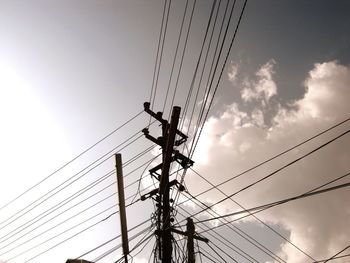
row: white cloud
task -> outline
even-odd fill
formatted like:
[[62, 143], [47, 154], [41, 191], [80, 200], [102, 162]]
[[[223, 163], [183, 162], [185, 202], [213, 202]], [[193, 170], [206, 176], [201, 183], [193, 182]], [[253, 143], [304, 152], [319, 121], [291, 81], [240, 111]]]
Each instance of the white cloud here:
[[272, 58], [258, 70], [256, 74], [256, 80], [252, 80], [246, 79], [243, 89], [241, 91], [241, 98], [246, 102], [254, 102], [258, 101], [265, 105], [269, 101], [271, 97], [277, 95], [277, 89], [276, 84], [273, 79], [274, 71], [274, 66], [276, 62]]
[[[282, 151], [346, 118], [350, 112], [350, 68], [332, 61], [315, 65], [305, 82], [305, 93], [302, 99], [290, 103], [293, 107], [288, 109], [278, 105], [277, 114], [273, 117], [270, 127], [264, 123], [264, 105], [258, 103], [252, 113], [242, 111], [236, 103], [227, 107], [221, 116], [208, 118], [194, 159], [196, 163], [195, 168], [208, 178], [213, 183], [218, 183]], [[348, 190], [339, 190], [268, 210], [260, 215], [266, 221], [285, 226], [291, 233], [290, 240], [317, 259], [327, 258], [348, 245], [350, 233], [350, 208]], [[235, 197], [245, 206], [250, 207], [302, 193], [348, 172], [350, 161], [350, 137], [344, 137], [260, 184]], [[253, 172], [245, 175], [222, 188], [227, 193], [232, 193], [290, 161], [314, 148], [348, 128], [350, 124], [322, 137]], [[275, 63], [272, 59], [257, 72], [258, 81], [250, 82], [249, 90], [241, 92], [244, 101], [263, 100], [267, 103], [270, 98], [278, 93], [273, 77], [273, 67]], [[285, 242], [278, 253], [289, 263], [299, 263], [307, 261], [305, 256]], [[188, 179], [187, 184], [191, 190], [196, 191], [199, 178], [192, 174]], [[222, 197], [213, 194], [207, 194], [206, 201], [214, 202]], [[239, 209], [232, 205], [228, 210]], [[346, 259], [336, 261], [340, 263], [346, 262]]]
[[228, 74], [228, 78], [231, 82], [235, 82], [237, 77], [238, 69], [238, 65], [236, 64], [231, 64], [231, 66], [229, 68]]

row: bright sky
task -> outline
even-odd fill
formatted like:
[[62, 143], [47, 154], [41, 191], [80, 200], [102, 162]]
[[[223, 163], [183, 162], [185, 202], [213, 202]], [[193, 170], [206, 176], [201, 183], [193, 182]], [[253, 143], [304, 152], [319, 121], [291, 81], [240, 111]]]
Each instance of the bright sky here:
[[[85, 154], [63, 167], [66, 163], [112, 131], [142, 111], [144, 102], [150, 98], [163, 12], [164, 1], [32, 0], [26, 1], [0, 0], [0, 177], [0, 262], [60, 262], [77, 257], [120, 234], [118, 214], [102, 221], [118, 209], [116, 191], [113, 153], [121, 151], [125, 163], [152, 145], [143, 136], [124, 149], [120, 144], [149, 124], [149, 116], [143, 113]], [[215, 96], [210, 92], [213, 103], [193, 157], [195, 170], [212, 183], [217, 184], [348, 118], [350, 111], [350, 35], [349, 1], [267, 1], [249, 0]], [[273, 208], [257, 215], [268, 227], [250, 216], [228, 227], [222, 226], [215, 232], [202, 234], [239, 262], [279, 262], [298, 263], [329, 258], [350, 244], [350, 223], [349, 189], [343, 189]], [[212, 26], [219, 3], [218, 15], [202, 83], [198, 85], [209, 34], [196, 75], [195, 70], [211, 11], [213, 0], [187, 1], [171, 1], [156, 94], [152, 102], [155, 111], [163, 111], [166, 119], [171, 107], [171, 99], [184, 110], [192, 79], [195, 75], [194, 89], [184, 121], [183, 131], [190, 127], [190, 136], [195, 128], [217, 39], [227, 1], [217, 1], [213, 11]], [[349, 172], [350, 166], [349, 135], [345, 135], [320, 150], [264, 181], [234, 197], [237, 202], [248, 208], [300, 194]], [[346, 123], [283, 156], [221, 187], [221, 191], [229, 195], [265, 176], [349, 129], [350, 125]], [[159, 161], [149, 162], [158, 152], [154, 149], [125, 167], [124, 174], [140, 168], [125, 178], [125, 185], [135, 182]], [[128, 207], [128, 227], [132, 228], [150, 217], [155, 210], [150, 199]], [[121, 242], [117, 239], [82, 258], [93, 261], [111, 250], [100, 262], [115, 262], [122, 252], [113, 248]], [[237, 0], [214, 82], [218, 77], [244, 1]], [[211, 187], [190, 170], [185, 177], [186, 188], [194, 195]], [[213, 207], [221, 215], [242, 209], [230, 200]], [[209, 206], [225, 197], [221, 192], [211, 191], [198, 198]], [[136, 262], [147, 262], [154, 243], [154, 238], [140, 254], [133, 253]], [[173, 74], [172, 68], [183, 15], [187, 9]], [[248, 260], [230, 249], [234, 244], [252, 257]], [[203, 262], [210, 262], [204, 256], [215, 256], [208, 246], [202, 246]], [[126, 197], [135, 195], [139, 186], [135, 184], [126, 189]], [[218, 233], [231, 242], [228, 248], [216, 239]], [[185, 208], [192, 214], [201, 208], [189, 202]], [[150, 226], [149, 222], [131, 232], [129, 237]], [[193, 6], [193, 16], [185, 50], [186, 35]], [[154, 136], [159, 136], [159, 127], [155, 125], [149, 129]], [[349, 262], [347, 257], [331, 261], [338, 263]], [[147, 177], [140, 189], [153, 183]], [[192, 105], [196, 108], [190, 125], [190, 120]], [[333, 185], [349, 182], [347, 177]], [[179, 208], [177, 218], [181, 220], [183, 211]], [[170, 80], [169, 93], [166, 101], [166, 91]], [[209, 218], [204, 212], [198, 219]], [[198, 86], [200, 96], [194, 98]], [[22, 197], [21, 193], [35, 186]], [[229, 0], [228, 15], [233, 2]], [[241, 238], [247, 234], [251, 241]], [[233, 260], [223, 255], [228, 263]], [[217, 226], [223, 222], [214, 221]]]

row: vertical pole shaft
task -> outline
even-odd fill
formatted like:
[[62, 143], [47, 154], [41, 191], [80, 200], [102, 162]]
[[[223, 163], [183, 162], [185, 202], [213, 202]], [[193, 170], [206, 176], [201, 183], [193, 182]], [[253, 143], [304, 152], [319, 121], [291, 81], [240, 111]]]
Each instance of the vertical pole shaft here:
[[195, 263], [194, 245], [194, 237], [195, 229], [193, 221], [191, 218], [187, 218], [187, 225], [186, 223], [187, 231], [186, 229], [187, 235], [187, 243], [188, 259], [188, 263]]
[[122, 244], [125, 263], [129, 262], [127, 256], [129, 253], [128, 235], [127, 228], [126, 212], [125, 205], [124, 185], [123, 178], [122, 163], [122, 159], [121, 154], [115, 154], [116, 166], [117, 177], [118, 189], [119, 209], [120, 219], [121, 228]]
[[169, 127], [166, 132], [165, 141], [165, 149], [163, 157], [163, 164], [162, 171], [160, 179], [160, 183], [159, 192], [161, 200], [162, 218], [162, 230], [161, 234], [162, 240], [162, 263], [171, 263], [172, 255], [172, 236], [170, 228], [171, 227], [170, 220], [170, 212], [169, 173], [173, 150], [176, 134], [181, 108], [176, 106], [174, 106], [172, 112], [171, 121]]

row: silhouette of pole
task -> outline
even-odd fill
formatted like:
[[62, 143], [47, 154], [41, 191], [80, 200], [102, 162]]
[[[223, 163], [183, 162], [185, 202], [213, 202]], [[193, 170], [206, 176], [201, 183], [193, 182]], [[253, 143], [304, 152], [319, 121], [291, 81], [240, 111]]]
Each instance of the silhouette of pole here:
[[188, 259], [188, 263], [195, 263], [194, 245], [194, 241], [195, 227], [192, 219], [191, 218], [187, 218], [186, 230], [187, 236], [187, 243]]
[[171, 231], [170, 200], [169, 173], [172, 156], [175, 140], [178, 123], [181, 109], [180, 107], [173, 107], [171, 119], [169, 127], [166, 132], [165, 141], [165, 150], [163, 156], [163, 165], [160, 180], [159, 195], [160, 195], [162, 215], [162, 227], [161, 231], [162, 243], [162, 263], [171, 263], [172, 255], [172, 235]]
[[122, 159], [121, 154], [115, 154], [116, 166], [117, 177], [118, 189], [119, 209], [120, 219], [121, 228], [122, 244], [125, 263], [129, 262], [127, 256], [129, 253], [128, 235], [127, 226], [126, 212], [125, 205], [124, 185], [123, 178], [122, 163]]

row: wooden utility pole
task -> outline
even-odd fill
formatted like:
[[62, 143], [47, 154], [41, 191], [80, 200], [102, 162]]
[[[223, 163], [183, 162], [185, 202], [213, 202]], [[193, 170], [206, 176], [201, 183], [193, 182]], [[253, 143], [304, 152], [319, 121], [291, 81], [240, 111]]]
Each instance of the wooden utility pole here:
[[171, 263], [172, 253], [172, 237], [170, 219], [170, 202], [169, 197], [170, 193], [169, 180], [169, 173], [175, 140], [175, 137], [180, 114], [180, 107], [173, 107], [172, 115], [170, 125], [166, 133], [165, 142], [165, 151], [163, 155], [163, 162], [162, 171], [160, 179], [159, 195], [161, 200], [162, 207], [162, 249], [163, 253], [162, 257], [162, 263]]
[[[193, 161], [174, 149], [175, 146], [179, 146], [187, 140], [187, 136], [177, 129], [181, 108], [176, 106], [172, 110], [172, 114], [170, 123], [162, 118], [162, 113], [160, 112], [155, 113], [150, 110], [150, 104], [146, 102], [144, 106], [145, 111], [162, 124], [162, 136], [158, 138], [155, 138], [149, 134], [148, 128], [143, 129], [143, 132], [146, 138], [162, 147], [162, 163], [149, 170], [152, 177], [153, 177], [159, 181], [159, 188], [154, 190], [140, 197], [142, 201], [148, 198], [154, 198], [157, 203], [157, 228], [156, 232], [157, 238], [157, 247], [156, 254], [158, 261], [156, 262], [167, 263], [172, 263], [172, 232], [180, 234], [188, 237], [188, 254], [189, 263], [194, 263], [195, 261], [193, 238], [201, 241], [208, 242], [207, 239], [196, 236], [193, 221], [189, 218], [186, 233], [172, 227], [171, 223], [173, 219], [171, 216], [172, 212], [172, 208], [170, 204], [170, 189], [173, 187], [177, 187], [179, 191], [183, 191], [185, 188], [176, 179], [171, 181], [170, 182], [169, 175], [171, 163], [175, 161], [181, 165], [183, 169], [186, 169], [193, 165]], [[176, 135], [180, 138], [176, 141]], [[157, 172], [161, 169], [161, 173]]]
[[194, 245], [194, 241], [195, 227], [192, 219], [191, 218], [187, 218], [186, 230], [187, 234], [187, 246], [188, 256], [187, 254], [188, 259], [188, 263], [195, 263]]
[[126, 218], [125, 199], [124, 190], [123, 173], [122, 168], [122, 159], [121, 154], [115, 154], [116, 166], [117, 179], [118, 189], [119, 211], [120, 217], [121, 230], [122, 242], [123, 252], [125, 263], [129, 263], [128, 262], [129, 247], [128, 240], [127, 221]]

